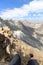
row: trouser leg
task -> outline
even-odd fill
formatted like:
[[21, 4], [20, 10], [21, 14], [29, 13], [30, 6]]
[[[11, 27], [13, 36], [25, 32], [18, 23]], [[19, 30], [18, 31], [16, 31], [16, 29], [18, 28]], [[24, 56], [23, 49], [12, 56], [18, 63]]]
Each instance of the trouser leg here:
[[11, 61], [9, 65], [21, 65], [21, 59], [19, 55], [20, 54], [16, 54]]
[[39, 65], [39, 63], [37, 62], [38, 61], [34, 59], [27, 62], [29, 63], [26, 65]]

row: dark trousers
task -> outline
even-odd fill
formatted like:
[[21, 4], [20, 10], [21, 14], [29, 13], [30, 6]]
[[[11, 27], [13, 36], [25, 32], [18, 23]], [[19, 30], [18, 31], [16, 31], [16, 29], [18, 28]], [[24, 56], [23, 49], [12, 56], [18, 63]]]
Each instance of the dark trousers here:
[[40, 64], [36, 61], [38, 60], [32, 59], [28, 61], [27, 65], [38, 65]]
[[20, 54], [16, 54], [11, 61], [9, 65], [21, 65], [21, 59], [19, 55]]
[[[21, 59], [19, 55], [20, 54], [16, 54], [12, 60], [9, 65], [21, 65]], [[29, 61], [28, 61], [27, 65], [39, 65], [37, 61], [38, 60], [32, 59]]]

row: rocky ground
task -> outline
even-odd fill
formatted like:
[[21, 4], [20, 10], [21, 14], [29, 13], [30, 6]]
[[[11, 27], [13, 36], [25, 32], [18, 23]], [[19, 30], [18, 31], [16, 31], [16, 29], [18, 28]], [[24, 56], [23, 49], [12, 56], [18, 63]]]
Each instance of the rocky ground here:
[[4, 62], [4, 65], [6, 65], [12, 60], [13, 56], [17, 53], [19, 53], [19, 54], [21, 58], [21, 65], [26, 65], [28, 61], [30, 58], [29, 57], [30, 52], [31, 53], [35, 56], [33, 58], [37, 60], [39, 64], [39, 65], [43, 65], [43, 51], [36, 49], [38, 48], [32, 48], [34, 47], [30, 46], [23, 42], [19, 40], [14, 37], [13, 36], [12, 32], [8, 27], [4, 26], [5, 27], [1, 27], [0, 30], [0, 65], [3, 65]]

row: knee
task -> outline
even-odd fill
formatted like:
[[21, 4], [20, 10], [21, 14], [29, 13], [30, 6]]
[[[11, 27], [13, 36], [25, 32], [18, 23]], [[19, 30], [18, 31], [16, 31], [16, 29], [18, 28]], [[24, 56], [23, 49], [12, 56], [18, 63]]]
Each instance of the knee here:
[[10, 65], [21, 65], [21, 58], [19, 54], [16, 54], [13, 58], [10, 63]]

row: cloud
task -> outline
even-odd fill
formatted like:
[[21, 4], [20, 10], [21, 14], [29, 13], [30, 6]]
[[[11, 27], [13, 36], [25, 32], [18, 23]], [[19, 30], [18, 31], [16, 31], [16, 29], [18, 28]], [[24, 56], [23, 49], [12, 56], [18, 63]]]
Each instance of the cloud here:
[[43, 0], [32, 0], [35, 1], [43, 1]]
[[[42, 17], [43, 15], [43, 1], [41, 0], [34, 0], [32, 1], [28, 4], [24, 4], [23, 6], [19, 8], [7, 9], [6, 10], [1, 12], [0, 17], [2, 17], [4, 19], [24, 19], [22, 18], [26, 19], [24, 18], [28, 16], [29, 17], [29, 15], [31, 19], [31, 16], [34, 20], [34, 17], [38, 17], [38, 16]], [[41, 13], [42, 11], [42, 15]], [[28, 19], [29, 19], [30, 18], [28, 18]]]

